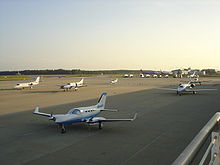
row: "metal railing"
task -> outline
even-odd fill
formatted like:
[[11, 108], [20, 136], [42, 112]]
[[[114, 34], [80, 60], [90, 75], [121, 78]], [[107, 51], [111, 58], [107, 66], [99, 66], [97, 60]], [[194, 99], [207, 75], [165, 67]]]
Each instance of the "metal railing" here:
[[211, 159], [209, 163], [209, 165], [212, 165], [219, 164], [219, 131], [215, 132], [213, 132], [214, 130], [218, 128], [218, 124], [220, 119], [220, 112], [217, 112], [208, 122], [195, 137], [191, 142], [184, 150], [179, 156], [173, 163], [172, 165], [189, 165], [194, 159], [196, 155], [199, 151], [207, 139], [211, 134], [212, 132], [212, 138], [211, 142], [208, 147], [199, 164], [199, 165], [203, 165], [211, 151]]

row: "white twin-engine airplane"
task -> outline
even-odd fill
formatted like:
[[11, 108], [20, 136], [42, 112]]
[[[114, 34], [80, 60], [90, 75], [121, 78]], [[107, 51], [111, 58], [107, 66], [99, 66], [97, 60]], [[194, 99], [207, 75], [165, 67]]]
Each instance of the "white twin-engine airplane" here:
[[38, 85], [40, 80], [40, 77], [37, 77], [35, 81], [27, 83], [19, 83], [14, 86], [15, 89], [21, 89], [28, 88], [32, 89], [34, 85]]
[[78, 82], [67, 83], [66, 85], [62, 85], [61, 84], [60, 89], [64, 89], [64, 91], [67, 91], [71, 89], [78, 90], [78, 88], [83, 86], [84, 84], [84, 79], [83, 78]]
[[116, 84], [118, 82], [118, 78], [114, 80], [111, 80], [111, 84]]
[[181, 96], [182, 93], [187, 92], [192, 92], [194, 94], [198, 93], [196, 92], [205, 91], [213, 91], [218, 89], [196, 89], [194, 88], [195, 86], [196, 85], [190, 82], [186, 83], [188, 84], [179, 84], [179, 85], [176, 89], [172, 88], [157, 88], [159, 89], [166, 90], [177, 91], [175, 92]]
[[35, 114], [44, 116], [49, 117], [49, 120], [53, 120], [56, 123], [61, 126], [61, 133], [65, 133], [66, 132], [65, 127], [65, 125], [78, 122], [83, 122], [89, 124], [89, 125], [98, 124], [100, 130], [103, 126], [103, 122], [107, 122], [126, 121], [132, 121], [136, 119], [137, 113], [136, 113], [132, 119], [107, 119], [103, 117], [95, 117], [102, 111], [110, 111], [114, 112], [118, 110], [105, 109], [106, 95], [108, 94], [103, 92], [97, 104], [92, 106], [86, 107], [82, 107], [70, 109], [68, 113], [66, 114], [56, 114], [56, 115], [39, 112], [39, 107], [36, 107], [35, 111], [33, 113]]

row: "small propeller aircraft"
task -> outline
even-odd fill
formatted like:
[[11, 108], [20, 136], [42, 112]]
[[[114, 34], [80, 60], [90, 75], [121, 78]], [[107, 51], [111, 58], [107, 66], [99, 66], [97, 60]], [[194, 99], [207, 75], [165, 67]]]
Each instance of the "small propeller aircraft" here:
[[64, 89], [64, 91], [67, 91], [71, 89], [75, 90], [75, 91], [79, 89], [77, 88], [84, 86], [84, 79], [83, 78], [78, 82], [67, 83], [66, 85], [62, 85], [61, 84], [60, 89]]
[[213, 91], [218, 89], [198, 89], [194, 88], [196, 85], [190, 81], [191, 82], [189, 82], [185, 84], [179, 84], [179, 85], [176, 89], [172, 88], [156, 88], [158, 89], [165, 90], [176, 91], [177, 94], [181, 96], [182, 93], [187, 92], [192, 92], [194, 94], [198, 93], [196, 92], [205, 91]]
[[14, 86], [15, 89], [21, 89], [28, 88], [32, 89], [34, 85], [38, 85], [40, 80], [40, 77], [37, 77], [35, 81], [27, 83], [19, 83]]
[[97, 104], [92, 106], [86, 107], [82, 107], [70, 109], [67, 114], [59, 114], [53, 115], [55, 114], [50, 114], [44, 113], [39, 111], [39, 107], [36, 107], [35, 111], [32, 113], [39, 115], [45, 116], [49, 118], [49, 120], [52, 120], [60, 126], [61, 126], [61, 133], [65, 133], [66, 132], [65, 125], [74, 123], [78, 122], [82, 122], [86, 123], [90, 125], [98, 124], [100, 130], [103, 126], [103, 123], [106, 122], [128, 121], [132, 121], [136, 119], [137, 113], [136, 113], [132, 119], [107, 119], [103, 117], [96, 117], [100, 112], [105, 111], [109, 111], [114, 112], [118, 110], [109, 109], [105, 109], [106, 95], [108, 94], [103, 92]]
[[111, 80], [111, 84], [116, 84], [118, 81], [118, 79], [114, 79], [116, 80]]

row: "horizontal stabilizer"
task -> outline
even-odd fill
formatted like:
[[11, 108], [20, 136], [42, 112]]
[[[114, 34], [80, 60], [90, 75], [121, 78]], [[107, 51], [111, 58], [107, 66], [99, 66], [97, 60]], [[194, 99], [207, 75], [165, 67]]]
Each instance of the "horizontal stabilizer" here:
[[114, 112], [118, 112], [118, 110], [116, 109], [103, 109], [100, 111], [105, 111]]

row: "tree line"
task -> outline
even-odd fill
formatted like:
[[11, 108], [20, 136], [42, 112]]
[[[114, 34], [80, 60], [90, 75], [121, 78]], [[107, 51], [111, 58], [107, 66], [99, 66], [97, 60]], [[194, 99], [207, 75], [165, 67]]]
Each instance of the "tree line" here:
[[104, 74], [133, 74], [141, 72], [138, 70], [102, 70], [92, 71], [86, 70], [74, 69], [70, 70], [58, 69], [48, 69], [44, 70], [32, 70], [14, 71], [0, 71], [0, 75], [50, 75], [71, 74]]

